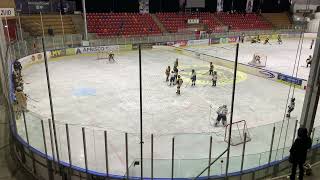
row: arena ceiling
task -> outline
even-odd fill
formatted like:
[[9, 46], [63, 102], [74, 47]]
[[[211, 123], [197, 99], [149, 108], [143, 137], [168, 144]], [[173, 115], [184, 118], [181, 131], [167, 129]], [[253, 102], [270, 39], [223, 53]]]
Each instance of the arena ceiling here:
[[[292, 0], [293, 3], [304, 4], [308, 3], [307, 2], [307, 0]], [[310, 4], [316, 5], [320, 5], [320, 1], [318, 0], [310, 0]]]

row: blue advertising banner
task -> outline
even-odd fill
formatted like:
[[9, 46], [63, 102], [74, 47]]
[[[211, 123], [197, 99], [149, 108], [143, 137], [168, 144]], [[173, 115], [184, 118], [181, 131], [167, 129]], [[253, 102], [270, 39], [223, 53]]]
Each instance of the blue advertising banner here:
[[278, 80], [288, 83], [290, 83], [301, 86], [302, 85], [302, 81], [304, 80], [290, 76], [284, 74], [278, 73]]

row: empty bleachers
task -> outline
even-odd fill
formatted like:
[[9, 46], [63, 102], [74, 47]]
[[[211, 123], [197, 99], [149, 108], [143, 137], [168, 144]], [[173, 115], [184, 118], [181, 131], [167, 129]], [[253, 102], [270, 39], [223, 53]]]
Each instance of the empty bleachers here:
[[[44, 34], [48, 36], [48, 28], [50, 27], [53, 29], [54, 35], [62, 35], [63, 33], [68, 34], [74, 34], [78, 32], [75, 29], [75, 27], [71, 17], [66, 15], [62, 16], [62, 20], [63, 24], [61, 22], [61, 16], [59, 15], [43, 15], [42, 18], [43, 22]], [[41, 17], [40, 15], [24, 15], [26, 16], [21, 16], [21, 24], [23, 29], [28, 32], [33, 36], [42, 36], [42, 32]]]
[[217, 13], [216, 16], [219, 20], [227, 26], [229, 26], [229, 29], [234, 31], [247, 30], [265, 30], [272, 29], [272, 25], [263, 19], [260, 15], [252, 13], [248, 14], [232, 14], [221, 12], [222, 13]]
[[199, 23], [205, 25], [209, 26], [208, 27], [211, 31], [215, 31], [216, 27], [221, 26], [221, 24], [215, 20], [215, 18], [213, 14], [209, 13], [196, 13], [192, 14], [180, 13], [171, 12], [173, 13], [158, 13], [156, 14], [161, 23], [165, 26], [168, 31], [172, 33], [180, 31], [178, 30], [187, 28], [188, 24], [187, 23], [188, 19], [199, 19]]
[[87, 13], [88, 28], [88, 32], [95, 33], [99, 36], [132, 36], [145, 35], [160, 34], [161, 32], [160, 30], [149, 14], [129, 13]]
[[289, 28], [293, 25], [292, 24], [287, 13], [264, 13], [261, 15], [275, 26], [275, 27], [280, 28]]

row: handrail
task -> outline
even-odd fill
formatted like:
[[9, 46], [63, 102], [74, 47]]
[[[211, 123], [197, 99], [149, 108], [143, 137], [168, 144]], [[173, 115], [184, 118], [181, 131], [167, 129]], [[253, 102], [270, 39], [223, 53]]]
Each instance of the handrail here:
[[195, 178], [192, 179], [195, 180], [198, 178], [208, 169], [219, 159], [228, 151], [228, 148], [222, 153], [212, 162], [202, 171], [201, 170], [201, 174], [200, 172]]

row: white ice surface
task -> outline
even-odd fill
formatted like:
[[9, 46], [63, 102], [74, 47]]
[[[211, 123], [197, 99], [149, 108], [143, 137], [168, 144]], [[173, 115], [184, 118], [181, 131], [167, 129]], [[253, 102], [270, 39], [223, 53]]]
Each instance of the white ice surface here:
[[[267, 61], [265, 69], [271, 70], [289, 75], [292, 75], [296, 58], [296, 53], [300, 54], [300, 50], [298, 51], [299, 40], [289, 39], [284, 39], [283, 44], [279, 45], [275, 40], [270, 41], [271, 45], [258, 44], [254, 44], [248, 43], [240, 44], [239, 51], [239, 62], [244, 64], [248, 64], [252, 60], [255, 53], [259, 53], [267, 56]], [[227, 45], [217, 45], [205, 47], [196, 47], [186, 48], [188, 49], [200, 52], [233, 61], [235, 60], [235, 45]], [[310, 49], [311, 39], [304, 39], [302, 46], [300, 61], [299, 66], [298, 65], [299, 58], [297, 58], [296, 67], [299, 67], [298, 71], [297, 78], [308, 79], [309, 73], [310, 68], [306, 68], [306, 59], [310, 56], [308, 55], [313, 55], [314, 49]], [[296, 76], [295, 72], [293, 76]]]
[[[139, 82], [138, 51], [129, 51], [116, 55], [117, 64], [110, 64], [91, 55], [73, 56], [54, 59], [49, 62], [49, 68], [52, 92], [54, 112], [57, 126], [60, 154], [60, 158], [68, 163], [65, 127], [64, 123], [69, 123], [73, 164], [84, 167], [84, 156], [81, 131], [81, 127], [86, 127], [89, 165], [90, 169], [101, 172], [105, 171], [103, 130], [108, 130], [108, 146], [111, 173], [123, 175], [125, 171], [125, 151], [124, 132], [129, 132], [129, 163], [139, 157]], [[152, 132], [155, 136], [154, 159], [171, 159], [171, 138], [175, 136], [175, 159], [189, 159], [178, 163], [187, 166], [190, 165], [190, 172], [186, 175], [186, 168], [181, 172], [177, 172], [177, 176], [193, 176], [207, 165], [210, 135], [213, 135], [213, 144], [212, 157], [216, 157], [225, 150], [227, 144], [223, 141], [224, 135], [224, 127], [212, 127], [209, 122], [210, 104], [214, 109], [223, 104], [227, 104], [230, 110], [232, 86], [232, 81], [224, 82], [218, 82], [218, 86], [214, 88], [204, 82], [191, 89], [187, 76], [181, 90], [181, 97], [175, 94], [176, 88], [167, 86], [164, 73], [166, 66], [173, 65], [175, 58], [180, 58], [180, 66], [186, 68], [205, 68], [209, 65], [194, 58], [178, 54], [173, 51], [154, 49], [152, 50], [142, 50], [143, 119], [145, 158], [150, 158], [150, 136]], [[246, 154], [254, 154], [269, 150], [273, 123], [283, 120], [284, 113], [287, 101], [289, 86], [247, 74], [245, 79], [237, 83], [236, 90], [234, 113], [234, 121], [241, 120], [246, 120], [251, 134], [252, 141], [247, 144]], [[45, 119], [50, 118], [50, 111], [44, 65], [42, 62], [24, 70], [25, 92], [30, 96], [28, 108]], [[290, 72], [293, 60], [284, 57], [292, 57], [296, 49], [297, 41], [289, 40], [282, 45], [269, 46], [245, 44], [240, 46], [240, 62], [249, 62], [242, 57], [252, 58], [252, 54], [258, 50], [267, 55], [268, 59], [267, 67], [275, 71]], [[294, 117], [300, 117], [305, 90], [295, 89], [296, 108], [292, 115]], [[154, 174], [165, 178], [170, 171], [161, 172], [161, 168], [170, 167], [170, 160], [157, 160], [155, 166], [160, 166]], [[266, 153], [266, 157], [248, 156], [246, 167], [251, 167], [262, 165], [267, 157]], [[33, 133], [32, 137], [37, 138], [41, 136], [35, 131], [40, 130], [39, 121], [27, 114], [34, 124], [30, 128]], [[232, 157], [241, 155], [242, 146], [232, 147]], [[220, 51], [221, 47], [211, 47], [200, 48], [192, 48], [210, 53], [212, 48]], [[231, 170], [238, 170], [240, 157], [235, 157]], [[233, 70], [222, 67], [216, 67], [219, 71], [227, 74]], [[306, 77], [307, 69], [301, 67], [301, 76]], [[211, 171], [218, 175], [221, 169], [217, 167]], [[277, 133], [280, 133], [281, 124], [277, 123]], [[34, 140], [36, 147], [42, 148], [41, 144]], [[291, 120], [289, 126], [293, 128], [295, 120]], [[225, 58], [234, 56], [230, 54], [224, 53]], [[292, 137], [293, 133], [288, 131], [288, 138]], [[276, 136], [275, 148], [280, 137]], [[279, 146], [283, 146], [283, 136]], [[216, 118], [213, 111], [211, 119]], [[235, 47], [229, 45], [225, 48]], [[48, 144], [48, 150], [52, 146]], [[204, 74], [202, 78], [207, 78]]]

